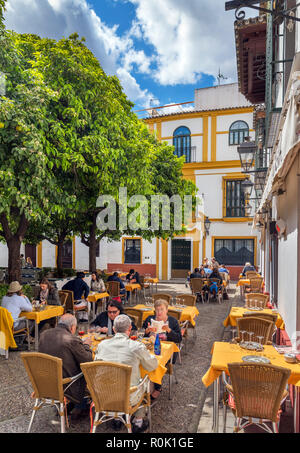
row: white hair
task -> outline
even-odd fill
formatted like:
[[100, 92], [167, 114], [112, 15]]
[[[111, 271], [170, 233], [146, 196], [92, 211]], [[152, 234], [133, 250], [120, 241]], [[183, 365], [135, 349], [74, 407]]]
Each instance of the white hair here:
[[124, 333], [129, 330], [129, 329], [131, 325], [131, 319], [126, 315], [122, 314], [117, 316], [114, 321], [114, 329], [116, 333]]
[[58, 324], [59, 325], [65, 325], [70, 330], [74, 325], [77, 326], [77, 322], [76, 317], [71, 314], [65, 314], [59, 319]]

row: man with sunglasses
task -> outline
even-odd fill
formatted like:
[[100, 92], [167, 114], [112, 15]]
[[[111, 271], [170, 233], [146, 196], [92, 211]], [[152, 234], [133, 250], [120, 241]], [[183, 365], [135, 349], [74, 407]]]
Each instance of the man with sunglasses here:
[[[97, 316], [93, 322], [91, 323], [89, 331], [92, 332], [96, 331], [96, 332], [105, 334], [110, 335], [114, 335], [113, 327], [115, 318], [119, 315], [124, 313], [123, 306], [119, 302], [115, 301], [110, 301], [107, 306], [107, 311], [103, 312]], [[137, 330], [137, 328], [132, 321], [132, 330]]]

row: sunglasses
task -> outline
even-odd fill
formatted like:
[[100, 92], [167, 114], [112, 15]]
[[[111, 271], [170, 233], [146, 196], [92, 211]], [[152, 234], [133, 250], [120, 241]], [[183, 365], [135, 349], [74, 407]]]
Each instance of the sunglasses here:
[[108, 311], [108, 314], [116, 314], [119, 312], [117, 311]]

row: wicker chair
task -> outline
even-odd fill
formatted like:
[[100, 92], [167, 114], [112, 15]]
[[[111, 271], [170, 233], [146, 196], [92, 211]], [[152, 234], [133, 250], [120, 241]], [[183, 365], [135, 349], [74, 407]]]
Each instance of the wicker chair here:
[[[64, 407], [66, 400], [64, 394], [69, 387], [76, 381], [84, 375], [81, 373], [76, 376], [67, 378], [63, 378], [62, 369], [62, 359], [45, 354], [35, 352], [33, 353], [21, 353], [21, 357], [34, 390], [35, 403], [27, 432], [30, 432], [35, 415], [37, 411], [46, 405], [56, 407], [61, 419], [61, 433], [65, 432], [65, 421]], [[63, 385], [67, 385], [66, 389]]]
[[[234, 407], [235, 423], [234, 432], [237, 432], [253, 424], [258, 425], [266, 431], [272, 434], [272, 431], [266, 422], [272, 422], [273, 430], [275, 433], [279, 433], [280, 411], [280, 407], [288, 395], [286, 388], [291, 371], [281, 367], [265, 364], [229, 363], [228, 368], [231, 381], [231, 385], [227, 384], [226, 389], [234, 400]], [[226, 430], [226, 415], [224, 421], [224, 433]]]
[[139, 276], [141, 277], [139, 277], [141, 289], [142, 289], [144, 294], [144, 299], [146, 296], [146, 290], [148, 289], [150, 293], [150, 291], [151, 287], [149, 283], [145, 283], [145, 276], [141, 275]]
[[263, 279], [262, 277], [256, 277], [254, 278], [250, 278], [250, 285], [247, 287], [245, 287], [246, 292], [255, 293], [262, 293]]
[[130, 317], [135, 317], [137, 321], [135, 324], [136, 325], [138, 329], [142, 328], [143, 322], [143, 311], [133, 308], [125, 307], [124, 310], [126, 315], [127, 315]]
[[[238, 336], [235, 341], [239, 342], [242, 338], [240, 333], [241, 331], [252, 332], [254, 333], [254, 338], [251, 339], [255, 341], [255, 337], [262, 336], [263, 338], [262, 344], [269, 344], [269, 339], [273, 328], [274, 322], [258, 317], [247, 317], [237, 318], [237, 332]], [[250, 339], [248, 334], [244, 335], [244, 340], [247, 341]]]
[[108, 281], [110, 282], [106, 282], [105, 286], [106, 286], [107, 291], [109, 294], [110, 298], [117, 298], [119, 297], [122, 301], [122, 299], [126, 301], [126, 294], [120, 294], [120, 283], [116, 281]]
[[64, 309], [65, 314], [67, 310], [66, 308], [66, 305], [68, 297], [72, 297], [70, 296], [64, 291], [58, 291], [58, 293], [61, 305]]
[[249, 313], [243, 314], [243, 317], [251, 317], [255, 318], [259, 317], [260, 319], [264, 319], [272, 322], [272, 326], [270, 332], [269, 342], [272, 342], [272, 339], [274, 334], [276, 330], [276, 326], [275, 324], [277, 320], [277, 316], [276, 314], [262, 313], [257, 313], [253, 312], [255, 313]]
[[[95, 407], [95, 418], [91, 422], [91, 432], [95, 433], [97, 426], [113, 419], [119, 420], [124, 423], [129, 433], [132, 432], [130, 417], [141, 407], [147, 408], [149, 420], [149, 432], [151, 429], [151, 413], [150, 384], [149, 377], [146, 375], [141, 384], [137, 387], [130, 388], [130, 382], [132, 367], [127, 365], [99, 361], [80, 364]], [[131, 406], [130, 401], [130, 394], [140, 390], [139, 400], [135, 406]], [[144, 393], [144, 386], [148, 388]], [[125, 416], [126, 422], [122, 417]]]
[[86, 307], [79, 307], [74, 304], [74, 295], [73, 291], [69, 290], [61, 290], [60, 293], [64, 293], [68, 295], [64, 306], [65, 312], [70, 312], [74, 315], [79, 312], [82, 311], [84, 311], [88, 313], [88, 319], [90, 318], [90, 314], [89, 303], [88, 304]]
[[182, 304], [188, 306], [196, 306], [196, 299], [197, 299], [196, 295], [186, 294], [178, 294], [180, 295], [176, 296], [176, 299], [180, 299], [182, 300]]
[[154, 304], [156, 300], [162, 299], [167, 301], [170, 306], [172, 300], [172, 296], [170, 294], [162, 293], [157, 293], [152, 295], [153, 302]]
[[256, 278], [260, 276], [259, 275], [256, 271], [247, 271], [245, 274], [246, 279]]
[[262, 306], [262, 308], [266, 308], [267, 303], [269, 298], [269, 296], [261, 293], [250, 293], [245, 295], [245, 308], [252, 308], [258, 306], [258, 307]]
[[200, 296], [203, 304], [204, 302], [205, 296], [205, 292], [206, 292], [204, 288], [207, 284], [207, 280], [206, 279], [198, 278], [192, 278], [190, 281], [192, 293], [193, 295]]
[[[209, 285], [211, 285], [214, 283], [218, 284], [217, 285], [217, 292], [216, 296], [220, 305], [223, 300], [223, 283], [220, 279], [216, 278], [208, 279]], [[209, 290], [208, 295], [208, 303], [213, 297], [213, 296], [211, 292]]]

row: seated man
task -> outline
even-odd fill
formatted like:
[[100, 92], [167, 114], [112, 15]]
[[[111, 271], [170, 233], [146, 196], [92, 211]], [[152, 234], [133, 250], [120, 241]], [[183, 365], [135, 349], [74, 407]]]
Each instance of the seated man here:
[[195, 268], [194, 272], [190, 275], [190, 279], [197, 278], [201, 278], [200, 270], [199, 268]]
[[[114, 329], [113, 331], [114, 321], [118, 315], [124, 314], [124, 309], [121, 303], [114, 301], [110, 301], [107, 306], [107, 311], [100, 313], [90, 325], [90, 332], [96, 331], [97, 332], [109, 335], [114, 335]], [[137, 328], [132, 321], [132, 330], [137, 330]]]
[[[77, 307], [87, 307], [88, 301], [86, 300], [89, 294], [90, 290], [86, 282], [84, 281], [85, 275], [83, 272], [77, 272], [76, 277], [75, 279], [71, 280], [65, 284], [62, 288], [62, 290], [66, 290], [73, 291], [74, 297], [74, 303], [75, 303]], [[81, 317], [81, 322], [83, 321], [87, 321], [87, 313], [80, 313]], [[84, 299], [82, 298], [83, 296], [84, 294]]]
[[125, 287], [124, 283], [119, 276], [118, 272], [114, 272], [113, 275], [109, 276], [106, 282], [115, 281], [120, 283], [120, 293], [121, 295], [125, 294]]
[[[90, 350], [91, 340], [89, 339], [82, 341], [79, 337], [75, 336], [77, 324], [76, 317], [70, 314], [65, 314], [60, 319], [56, 328], [46, 330], [41, 334], [39, 344], [39, 352], [51, 355], [62, 359], [63, 373], [63, 378], [75, 376], [82, 372], [79, 364], [93, 361], [92, 351]], [[82, 377], [71, 385], [66, 392], [66, 396], [73, 404], [71, 405], [76, 407], [72, 410], [71, 416], [73, 421], [89, 413], [88, 407], [84, 397], [86, 386], [85, 379]]]
[[[32, 312], [32, 305], [28, 298], [22, 293], [22, 287], [17, 280], [14, 282], [10, 283], [7, 294], [3, 296], [1, 306], [7, 309], [11, 314], [14, 321], [14, 325], [13, 326], [14, 330], [20, 330], [26, 327], [26, 320], [18, 320], [21, 312]], [[32, 320], [28, 320], [30, 333], [31, 333], [34, 327], [34, 323]]]
[[[138, 386], [141, 381], [140, 364], [146, 371], [152, 371], [156, 369], [158, 365], [156, 357], [152, 356], [144, 344], [129, 339], [131, 328], [131, 321], [129, 317], [125, 315], [119, 315], [114, 322], [114, 326], [115, 336], [111, 339], [103, 341], [99, 344], [95, 358], [95, 360], [99, 360], [124, 364], [132, 366], [131, 381], [131, 387]], [[137, 433], [145, 431], [149, 424], [148, 420], [143, 420], [144, 409], [139, 409], [135, 414], [135, 418], [132, 427], [132, 432]], [[132, 406], [138, 403], [137, 392], [130, 394], [130, 402]]]
[[245, 276], [246, 276], [246, 272], [251, 271], [256, 271], [255, 267], [251, 265], [251, 263], [250, 262], [246, 262], [244, 267], [242, 271], [242, 275]]
[[[134, 284], [140, 284], [140, 277], [138, 272], [134, 272], [136, 271], [133, 269], [131, 269], [129, 273], [129, 274], [126, 275], [126, 279], [129, 284], [131, 283]], [[130, 296], [130, 291], [127, 291], [126, 297], [128, 302]], [[135, 289], [134, 291], [136, 291]]]

